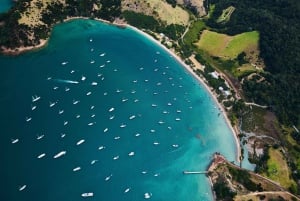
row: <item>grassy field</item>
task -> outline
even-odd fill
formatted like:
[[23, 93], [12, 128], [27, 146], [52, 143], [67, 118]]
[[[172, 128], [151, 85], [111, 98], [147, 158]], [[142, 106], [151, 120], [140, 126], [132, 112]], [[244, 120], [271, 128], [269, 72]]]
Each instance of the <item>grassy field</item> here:
[[232, 13], [234, 12], [235, 8], [236, 7], [230, 6], [228, 8], [224, 9], [221, 15], [218, 19], [217, 22], [220, 23], [228, 22], [230, 19]]
[[158, 20], [158, 19], [165, 22], [167, 24], [174, 24], [187, 25], [189, 21], [189, 13], [177, 5], [174, 9], [171, 5], [164, 1], [150, 0], [125, 0], [123, 1], [122, 2], [122, 11], [127, 10], [145, 14], [146, 15], [150, 15], [154, 17]]
[[275, 149], [271, 148], [270, 150], [269, 148], [269, 155], [270, 157], [267, 163], [268, 167], [267, 175], [266, 176], [276, 182], [280, 183], [283, 187], [287, 188], [291, 186], [292, 184], [296, 184], [295, 183], [291, 178], [290, 180], [290, 172], [287, 163], [279, 149]]
[[245, 52], [252, 52], [250, 51], [258, 52], [258, 48], [259, 34], [257, 31], [247, 32], [233, 36], [229, 36], [224, 34], [222, 34], [207, 30], [206, 30], [202, 32], [200, 40], [195, 44], [201, 49], [209, 53], [210, 55], [223, 58], [226, 59], [235, 59], [238, 55], [244, 51]]

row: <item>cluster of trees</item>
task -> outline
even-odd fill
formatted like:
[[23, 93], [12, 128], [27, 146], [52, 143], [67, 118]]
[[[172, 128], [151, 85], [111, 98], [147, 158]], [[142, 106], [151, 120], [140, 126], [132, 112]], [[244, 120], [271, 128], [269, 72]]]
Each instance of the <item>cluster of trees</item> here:
[[175, 24], [166, 25], [166, 24], [158, 20], [157, 20], [152, 16], [145, 15], [141, 13], [137, 13], [132, 11], [123, 11], [122, 15], [128, 23], [138, 28], [151, 30], [158, 33], [163, 33], [170, 38], [174, 40], [178, 40], [181, 36], [185, 30], [185, 27], [181, 25]]
[[[210, 3], [215, 4], [215, 9], [211, 18], [207, 21], [207, 25], [211, 26], [221, 32], [232, 35], [247, 31], [256, 30], [260, 31], [260, 44], [261, 56], [264, 60], [266, 65], [266, 70], [272, 74], [268, 75], [267, 82], [257, 83], [251, 79], [243, 88], [248, 98], [257, 101], [262, 104], [270, 105], [277, 115], [282, 123], [299, 125], [300, 101], [300, 85], [299, 83], [300, 69], [299, 65], [300, 61], [300, 6], [300, 1], [296, 0], [276, 0], [278, 1], [267, 0], [263, 1], [259, 0], [211, 0]], [[217, 19], [221, 14], [223, 9], [233, 5], [236, 9], [231, 16], [230, 20], [226, 23], [217, 23]]]
[[[35, 25], [34, 27], [30, 27], [26, 25], [21, 25], [17, 22], [21, 17], [21, 13], [24, 13], [29, 5], [29, 0], [18, 0], [15, 4], [13, 8], [7, 13], [0, 15], [0, 46], [2, 46], [13, 49], [17, 47], [24, 46], [29, 46], [38, 44], [40, 39], [44, 39], [48, 37], [50, 33], [52, 26], [56, 23], [62, 21], [68, 17], [79, 16], [95, 18], [95, 17], [100, 18], [111, 21], [120, 16], [121, 12], [121, 0], [66, 0], [66, 5], [64, 5], [59, 2], [52, 2], [45, 10], [42, 14], [42, 20], [46, 25]], [[34, 33], [35, 37], [32, 39], [28, 38], [29, 33]]]

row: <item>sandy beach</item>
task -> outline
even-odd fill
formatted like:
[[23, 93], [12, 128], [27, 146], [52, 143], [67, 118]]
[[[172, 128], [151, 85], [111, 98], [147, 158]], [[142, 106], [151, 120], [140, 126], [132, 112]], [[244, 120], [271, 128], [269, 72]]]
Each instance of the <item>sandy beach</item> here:
[[[128, 27], [143, 35], [144, 36], [161, 47], [165, 50], [183, 66], [191, 75], [195, 77], [202, 86], [204, 86], [214, 100], [218, 107], [221, 111], [225, 119], [227, 124], [232, 131], [234, 137], [236, 142], [236, 148], [237, 152], [236, 155], [236, 159], [239, 163], [240, 161], [240, 155], [241, 153], [240, 142], [238, 138], [238, 133], [237, 129], [234, 129], [231, 124], [227, 116], [227, 114], [225, 110], [222, 105], [218, 102], [216, 95], [212, 92], [211, 88], [193, 71], [191, 67], [184, 63], [180, 57], [174, 52], [169, 49], [156, 40], [151, 36], [144, 32], [132, 26], [125, 23], [112, 23], [108, 21], [96, 18], [94, 20], [104, 23], [111, 24], [117, 26], [124, 27]], [[4, 49], [3, 53], [9, 55], [17, 55], [24, 52], [32, 50], [34, 50], [42, 48], [47, 45], [49, 38], [46, 40], [40, 40], [40, 44], [35, 46], [22, 47], [14, 49]], [[91, 18], [83, 17], [70, 17], [66, 19], [63, 21], [66, 22], [73, 20], [80, 19], [89, 19]]]

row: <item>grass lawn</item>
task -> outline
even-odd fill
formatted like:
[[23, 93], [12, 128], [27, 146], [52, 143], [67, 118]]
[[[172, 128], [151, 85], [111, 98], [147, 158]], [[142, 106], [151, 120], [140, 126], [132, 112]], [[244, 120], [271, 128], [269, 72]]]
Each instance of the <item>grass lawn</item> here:
[[207, 30], [204, 30], [201, 35], [200, 39], [196, 44], [199, 48], [203, 50], [208, 52], [210, 55], [220, 57], [226, 59], [235, 59], [238, 55], [239, 54], [243, 52], [254, 51], [258, 51], [258, 48], [259, 34], [257, 31], [247, 32], [233, 36], [225, 35], [227, 34], [222, 34]]
[[224, 22], [228, 22], [230, 19], [232, 13], [234, 12], [235, 8], [236, 7], [230, 6], [229, 7], [223, 10], [221, 15], [218, 19], [217, 22], [219, 23]]
[[267, 162], [268, 167], [267, 174], [266, 176], [276, 182], [280, 183], [283, 187], [287, 188], [291, 186], [292, 184], [296, 184], [295, 183], [291, 178], [290, 180], [290, 173], [287, 163], [279, 149], [275, 149], [271, 148], [269, 150], [269, 155], [270, 157], [268, 161]]

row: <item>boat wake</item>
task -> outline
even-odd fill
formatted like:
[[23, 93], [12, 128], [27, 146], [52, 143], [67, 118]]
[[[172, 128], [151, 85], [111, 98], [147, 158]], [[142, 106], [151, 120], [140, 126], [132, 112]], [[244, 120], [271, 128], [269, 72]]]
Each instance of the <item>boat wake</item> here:
[[78, 84], [80, 82], [71, 80], [59, 79], [53, 79], [53, 81], [60, 83], [74, 84]]

